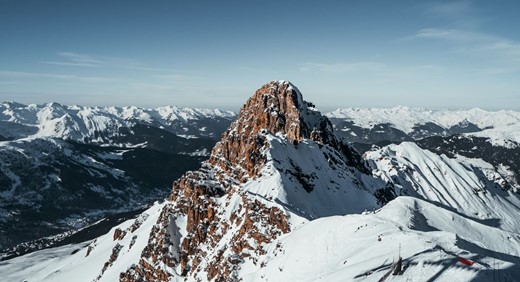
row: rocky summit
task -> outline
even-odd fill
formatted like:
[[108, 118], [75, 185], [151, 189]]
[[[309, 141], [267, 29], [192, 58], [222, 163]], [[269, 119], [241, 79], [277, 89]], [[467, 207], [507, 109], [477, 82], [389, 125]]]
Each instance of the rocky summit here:
[[[259, 257], [266, 253], [265, 245], [291, 230], [291, 224], [289, 220], [291, 203], [287, 206], [276, 203], [276, 197], [253, 192], [251, 181], [259, 181], [255, 185], [266, 185], [262, 177], [267, 164], [281, 162], [272, 157], [274, 139], [296, 149], [300, 142], [309, 142], [319, 147], [326, 146], [325, 154], [331, 165], [361, 162], [358, 156], [345, 145], [340, 143], [334, 135], [331, 122], [308, 102], [304, 101], [299, 90], [288, 81], [273, 81], [259, 88], [242, 108], [237, 118], [225, 132], [214, 148], [208, 161], [204, 163], [201, 170], [187, 173], [174, 183], [172, 192], [151, 235], [148, 245], [143, 252], [140, 262], [121, 275], [122, 281], [164, 280], [177, 275], [209, 280], [228, 281], [235, 279], [241, 264], [247, 260], [260, 267]], [[295, 160], [290, 159], [294, 176], [299, 185], [300, 193], [312, 193], [312, 179], [319, 176], [315, 173], [304, 172]], [[182, 226], [178, 226], [173, 229], [185, 229], [186, 235], [170, 232], [174, 222], [182, 222]], [[281, 151], [286, 149], [281, 147], [275, 149]], [[275, 174], [273, 170], [267, 173]]]

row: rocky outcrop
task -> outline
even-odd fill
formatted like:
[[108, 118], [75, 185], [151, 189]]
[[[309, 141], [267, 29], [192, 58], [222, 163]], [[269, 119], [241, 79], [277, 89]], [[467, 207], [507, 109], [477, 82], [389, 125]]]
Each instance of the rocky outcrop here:
[[114, 241], [118, 240], [122, 240], [126, 235], [126, 231], [119, 228], [118, 228], [114, 230], [113, 239]]
[[112, 266], [115, 261], [116, 261], [123, 246], [118, 243], [113, 247], [112, 252], [107, 262], [105, 262], [100, 275], [95, 279], [95, 281], [99, 281], [107, 269]]
[[297, 143], [302, 139], [309, 139], [334, 146], [338, 146], [338, 142], [333, 133], [333, 127], [329, 120], [314, 109], [312, 104], [304, 101], [299, 90], [289, 82], [283, 81], [273, 81], [259, 88], [242, 108], [237, 118], [224, 133], [221, 140], [213, 149], [209, 162], [222, 170], [236, 174], [237, 179], [243, 182], [256, 175], [265, 161], [262, 157], [261, 151], [264, 146], [265, 140], [259, 133], [283, 134], [292, 142]]
[[[267, 153], [269, 149], [268, 135], [280, 136], [294, 145], [305, 139], [314, 141], [321, 146], [328, 145], [360, 165], [360, 158], [351, 150], [334, 136], [331, 122], [315, 110], [313, 105], [304, 101], [298, 89], [287, 81], [273, 81], [259, 88], [242, 108], [237, 118], [225, 132], [200, 170], [187, 173], [174, 183], [171, 195], [157, 223], [153, 228], [148, 244], [142, 253], [142, 260], [120, 276], [120, 281], [165, 281], [174, 276], [188, 276], [195, 280], [200, 273], [207, 276], [203, 280], [222, 281], [238, 281], [238, 272], [245, 259], [250, 259], [255, 266], [258, 262], [256, 257], [266, 253], [264, 246], [290, 230], [287, 211], [280, 206], [274, 204], [268, 200], [258, 200], [243, 189], [244, 184], [258, 177], [268, 158]], [[186, 236], [180, 236], [176, 229], [184, 229]]]

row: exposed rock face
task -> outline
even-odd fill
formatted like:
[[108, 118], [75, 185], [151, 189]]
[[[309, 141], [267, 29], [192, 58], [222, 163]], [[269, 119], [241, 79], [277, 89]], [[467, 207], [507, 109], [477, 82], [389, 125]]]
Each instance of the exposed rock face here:
[[286, 135], [287, 139], [296, 143], [303, 139], [309, 139], [326, 144], [337, 146], [338, 142], [333, 133], [333, 127], [329, 120], [313, 109], [313, 105], [304, 101], [298, 89], [288, 82], [279, 82], [273, 81], [258, 89], [242, 108], [237, 119], [224, 133], [221, 140], [213, 149], [209, 162], [227, 172], [234, 172], [242, 182], [257, 175], [259, 169], [265, 160], [261, 158], [260, 151], [265, 140], [257, 134], [263, 131], [273, 134], [280, 133]]
[[119, 228], [118, 228], [114, 231], [113, 238], [114, 242], [116, 240], [121, 240], [125, 237], [126, 233], [126, 231], [122, 230]]
[[[152, 230], [147, 247], [142, 251], [142, 260], [120, 276], [120, 281], [165, 281], [174, 276], [188, 276], [195, 279], [218, 281], [231, 281], [238, 280], [238, 271], [245, 258], [251, 258], [253, 265], [257, 264], [256, 257], [266, 253], [263, 245], [290, 231], [287, 211], [265, 200], [259, 200], [253, 197], [243, 188], [246, 183], [257, 178], [268, 157], [269, 143], [266, 135], [278, 135], [294, 145], [305, 139], [312, 140], [321, 146], [328, 145], [342, 153], [347, 160], [361, 166], [360, 157], [336, 139], [330, 121], [302, 99], [300, 92], [290, 82], [280, 81], [273, 81], [260, 88], [244, 105], [236, 121], [231, 124], [213, 150], [209, 159], [199, 171], [188, 172], [173, 184], [173, 190], [169, 198], [170, 202], [165, 207], [156, 225]], [[196, 277], [202, 272], [208, 277]], [[180, 229], [185, 230], [186, 236], [181, 235]]]

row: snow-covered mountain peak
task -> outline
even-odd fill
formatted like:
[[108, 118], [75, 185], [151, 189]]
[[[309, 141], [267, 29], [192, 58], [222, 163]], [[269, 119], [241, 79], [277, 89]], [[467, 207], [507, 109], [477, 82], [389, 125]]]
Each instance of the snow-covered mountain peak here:
[[[298, 89], [287, 81], [273, 81], [258, 89], [242, 108], [238, 116], [215, 146], [208, 161], [203, 164], [200, 170], [187, 173], [174, 183], [169, 200], [158, 223], [158, 231], [151, 234], [150, 242], [139, 264], [131, 267], [124, 275], [123, 281], [137, 281], [143, 277], [189, 277], [195, 279], [200, 272], [205, 272], [201, 279], [231, 281], [240, 260], [256, 264], [256, 259], [249, 260], [266, 252], [265, 245], [311, 220], [325, 216], [338, 215], [378, 208], [377, 200], [371, 192], [385, 184], [352, 166], [360, 167], [361, 157], [335, 138], [330, 122], [303, 99]], [[172, 247], [178, 251], [163, 253], [163, 242], [171, 242], [170, 238], [175, 238]], [[182, 219], [182, 224], [172, 223], [173, 218]], [[151, 260], [153, 264], [144, 263]]]

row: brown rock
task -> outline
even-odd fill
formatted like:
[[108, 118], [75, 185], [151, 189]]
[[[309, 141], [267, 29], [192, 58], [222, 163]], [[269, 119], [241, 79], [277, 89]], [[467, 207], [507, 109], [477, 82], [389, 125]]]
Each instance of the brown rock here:
[[118, 228], [114, 230], [113, 238], [114, 242], [116, 240], [122, 240], [125, 236], [127, 232], [123, 230], [122, 230], [119, 228]]

